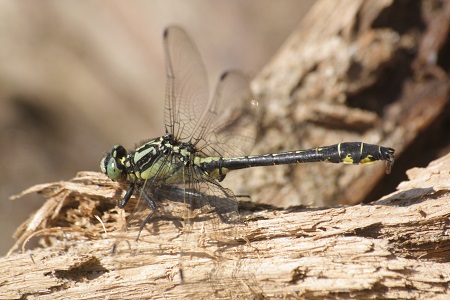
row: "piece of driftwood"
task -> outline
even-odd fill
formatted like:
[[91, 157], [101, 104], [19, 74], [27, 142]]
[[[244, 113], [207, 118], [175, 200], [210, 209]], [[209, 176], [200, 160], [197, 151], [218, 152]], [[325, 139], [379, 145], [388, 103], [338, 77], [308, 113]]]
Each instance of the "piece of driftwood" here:
[[[416, 168], [408, 171], [409, 181], [401, 183], [397, 191], [372, 204], [325, 209], [308, 209], [297, 207], [281, 209], [244, 202], [239, 206], [245, 223], [214, 228], [202, 227], [202, 221], [193, 222], [199, 228], [189, 233], [177, 220], [157, 215], [143, 232], [139, 241], [135, 241], [138, 228], [133, 226], [127, 231], [120, 230], [123, 226], [123, 212], [114, 205], [125, 193], [118, 185], [98, 172], [81, 172], [72, 181], [38, 185], [17, 196], [38, 192], [49, 199], [17, 232], [18, 243], [9, 255], [0, 259], [0, 299], [60, 299], [65, 298], [88, 299], [176, 299], [180, 298], [199, 299], [221, 298], [226, 299], [298, 298], [317, 299], [342, 297], [347, 298], [429, 299], [450, 293], [450, 154], [428, 165], [426, 169]], [[23, 244], [39, 239], [39, 247], [19, 253]]]

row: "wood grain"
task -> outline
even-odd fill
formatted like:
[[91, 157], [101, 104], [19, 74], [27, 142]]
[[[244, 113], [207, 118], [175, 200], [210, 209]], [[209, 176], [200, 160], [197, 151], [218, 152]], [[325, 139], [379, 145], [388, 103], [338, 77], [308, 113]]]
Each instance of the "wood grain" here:
[[[137, 227], [122, 232], [123, 213], [112, 204], [120, 200], [123, 190], [103, 175], [95, 172], [83, 172], [69, 182], [61, 182], [33, 187], [22, 194], [38, 192], [49, 198], [46, 203], [18, 232], [20, 242], [39, 237], [42, 246], [0, 259], [0, 294], [4, 298], [38, 297], [42, 299], [76, 298], [80, 299], [109, 298], [133, 299], [140, 298], [164, 299], [187, 298], [204, 299], [213, 297], [222, 298], [249, 299], [255, 297], [273, 297], [319, 299], [324, 297], [389, 298], [417, 298], [424, 299], [448, 293], [450, 280], [450, 205], [450, 154], [424, 168], [418, 168], [408, 171], [410, 180], [401, 184], [398, 191], [368, 205], [322, 209], [310, 209], [299, 207], [282, 209], [245, 202], [241, 203], [241, 214], [246, 221], [241, 225], [225, 226], [214, 232], [202, 226], [202, 222], [195, 222], [200, 228], [190, 233], [172, 219], [163, 216], [155, 217], [136, 243]], [[95, 217], [95, 213], [101, 218], [105, 228]], [[181, 283], [180, 270], [185, 281]]]

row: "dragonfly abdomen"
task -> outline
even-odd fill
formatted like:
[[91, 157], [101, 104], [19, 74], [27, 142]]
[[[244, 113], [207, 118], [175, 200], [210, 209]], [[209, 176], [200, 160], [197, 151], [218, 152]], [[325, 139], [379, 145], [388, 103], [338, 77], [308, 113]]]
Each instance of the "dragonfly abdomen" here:
[[261, 166], [279, 165], [296, 163], [317, 162], [346, 163], [344, 164], [367, 164], [382, 160], [387, 162], [387, 168], [386, 172], [389, 173], [394, 160], [394, 149], [360, 142], [349, 142], [347, 143], [341, 143], [329, 146], [326, 146], [303, 150], [299, 150], [270, 154], [232, 158], [224, 158], [212, 160], [203, 163], [203, 167], [207, 170], [211, 171], [215, 169], [224, 169], [223, 173], [230, 170]]

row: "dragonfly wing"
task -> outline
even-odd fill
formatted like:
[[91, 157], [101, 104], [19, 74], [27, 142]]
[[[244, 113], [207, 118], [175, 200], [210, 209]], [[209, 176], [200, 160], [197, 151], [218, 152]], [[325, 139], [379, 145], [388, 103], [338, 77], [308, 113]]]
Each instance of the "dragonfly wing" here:
[[239, 221], [238, 204], [232, 191], [221, 186], [217, 181], [208, 178], [202, 175], [201, 170], [198, 170], [196, 166], [190, 166], [185, 169], [186, 172], [184, 181], [175, 182], [169, 178], [166, 179], [171, 184], [161, 184], [153, 193], [157, 195], [159, 203], [183, 204], [187, 210], [182, 217], [190, 221], [199, 215], [203, 215], [203, 219], [207, 218], [212, 220], [217, 219], [214, 223], [219, 223], [220, 220], [226, 223], [234, 223]]
[[164, 31], [164, 45], [166, 60], [166, 70], [167, 78], [165, 108], [165, 124], [167, 132], [173, 134], [176, 140], [183, 141], [189, 141], [203, 113], [207, 107], [209, 95], [209, 87], [205, 67], [197, 48], [185, 31], [178, 27], [170, 27]]
[[256, 132], [257, 102], [251, 92], [248, 78], [240, 72], [234, 71], [230, 71], [224, 73], [220, 78], [216, 88], [215, 93], [211, 101], [211, 105], [194, 135], [200, 142], [196, 145], [198, 150], [206, 156], [219, 156], [230, 157], [248, 155], [254, 143]]

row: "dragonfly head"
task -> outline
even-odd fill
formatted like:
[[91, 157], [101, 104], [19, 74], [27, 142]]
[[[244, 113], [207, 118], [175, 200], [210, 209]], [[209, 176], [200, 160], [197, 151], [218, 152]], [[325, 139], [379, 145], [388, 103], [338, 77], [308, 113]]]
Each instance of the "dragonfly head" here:
[[119, 145], [115, 145], [107, 155], [101, 160], [100, 164], [100, 168], [103, 173], [113, 180], [117, 180], [124, 179], [126, 176], [124, 162], [127, 155], [127, 152], [124, 147]]

